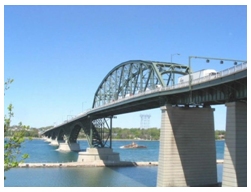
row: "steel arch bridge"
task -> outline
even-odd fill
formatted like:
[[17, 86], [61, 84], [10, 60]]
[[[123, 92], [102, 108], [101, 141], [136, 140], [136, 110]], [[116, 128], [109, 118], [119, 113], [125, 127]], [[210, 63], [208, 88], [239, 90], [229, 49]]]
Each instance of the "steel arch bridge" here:
[[131, 61], [124, 62], [120, 64], [114, 68], [108, 73], [99, 86], [94, 96], [94, 99], [92, 107], [93, 108], [99, 107], [114, 101], [130, 96], [149, 90], [154, 89], [157, 87], [164, 87], [176, 84], [175, 83], [175, 74], [184, 75], [189, 74], [189, 67], [185, 65], [182, 65], [174, 63], [162, 62], [155, 61], [133, 60], [129, 60]]
[[[174, 63], [153, 61], [135, 60], [130, 60], [120, 64], [115, 67], [107, 74], [98, 87], [94, 97], [92, 108], [94, 109], [118, 100], [150, 90], [156, 89], [156, 87], [167, 87], [175, 84], [175, 74], [184, 75], [189, 74], [189, 66]], [[43, 134], [50, 137], [53, 139], [57, 138], [60, 141], [65, 141], [69, 143], [76, 142], [79, 132], [83, 129], [90, 147], [111, 147], [112, 134], [111, 133], [113, 116], [96, 117], [91, 115], [87, 115], [75, 122], [71, 122], [55, 127], [51, 131], [47, 131]]]
[[195, 104], [203, 103], [204, 106], [214, 104], [224, 103], [227, 101], [241, 100], [246, 101], [247, 97], [247, 86], [246, 71], [247, 65], [246, 61], [239, 61], [241, 64], [218, 73], [213, 76], [208, 76], [198, 79], [193, 80], [192, 85], [190, 90], [189, 82], [174, 85], [175, 75], [185, 75], [191, 73], [188, 66], [174, 63], [138, 60], [132, 60], [122, 63], [111, 70], [102, 81], [97, 90], [94, 96], [93, 105], [91, 110], [79, 115], [71, 120], [63, 123], [46, 131], [42, 134], [58, 141], [70, 144], [75, 143], [81, 130], [85, 133], [88, 143], [91, 148], [99, 148], [108, 147], [112, 148], [112, 119], [114, 115], [142, 110], [155, 108], [163, 105], [167, 102], [173, 105], [186, 105], [190, 103], [189, 99], [191, 95]]

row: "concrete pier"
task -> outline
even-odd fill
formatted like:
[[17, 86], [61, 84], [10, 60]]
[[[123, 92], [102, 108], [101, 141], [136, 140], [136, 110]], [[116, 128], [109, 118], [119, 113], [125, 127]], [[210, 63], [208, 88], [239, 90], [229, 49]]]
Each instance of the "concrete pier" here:
[[52, 139], [50, 145], [55, 146], [59, 146], [59, 143], [57, 139]]
[[79, 152], [78, 155], [78, 162], [89, 162], [102, 161], [106, 161], [119, 162], [120, 160], [119, 153], [113, 152], [113, 149], [109, 148], [87, 148], [86, 152]]
[[80, 151], [80, 147], [78, 143], [73, 143], [61, 142], [60, 141], [58, 150], [63, 151]]
[[239, 102], [226, 103], [227, 110], [226, 125], [225, 146], [224, 157], [223, 176], [222, 183], [222, 187], [247, 187], [247, 103]]
[[45, 142], [49, 142], [49, 143], [53, 140], [51, 138], [47, 137], [46, 139], [45, 137]]
[[161, 108], [162, 115], [161, 124], [158, 173], [157, 178], [157, 187], [165, 187], [200, 186], [209, 186], [218, 184], [217, 182], [216, 152], [214, 130], [214, 117], [213, 115], [214, 109], [210, 108], [205, 108], [173, 107], [168, 105]]
[[[71, 167], [101, 167], [108, 166], [106, 167], [113, 166], [121, 167], [132, 166], [158, 166], [158, 162], [146, 162], [148, 161], [141, 162], [123, 161], [111, 162], [97, 161], [91, 162], [87, 162], [87, 161], [85, 162], [69, 162], [59, 163], [61, 162], [55, 163], [20, 163], [18, 167], [21, 168], [35, 168], [44, 167], [48, 168], [59, 167], [66, 167], [64, 168]], [[225, 161], [221, 160], [217, 160], [217, 163], [221, 164]]]

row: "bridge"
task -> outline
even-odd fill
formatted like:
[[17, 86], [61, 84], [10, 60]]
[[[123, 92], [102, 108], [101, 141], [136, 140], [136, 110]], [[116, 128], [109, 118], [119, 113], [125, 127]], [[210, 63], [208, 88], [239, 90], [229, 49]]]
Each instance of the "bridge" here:
[[[110, 71], [105, 77], [98, 87], [94, 97], [92, 109], [45, 131], [43, 134], [52, 145], [59, 145], [59, 150], [70, 151], [79, 151], [78, 162], [94, 161], [115, 162], [120, 162], [119, 154], [112, 151], [112, 120], [115, 115], [150, 109], [161, 108], [161, 126], [157, 186], [205, 186], [217, 184], [216, 151], [214, 133], [214, 118], [212, 105], [225, 104], [227, 108], [224, 162], [224, 168], [222, 186], [247, 186], [247, 61], [224, 59], [234, 61], [235, 65], [229, 69], [195, 79], [190, 66], [190, 59], [203, 57], [190, 57], [189, 59], [189, 66], [167, 62], [133, 60], [121, 63]], [[81, 151], [77, 141], [78, 136], [81, 129], [85, 132], [89, 146], [85, 152]], [[178, 76], [189, 75], [188, 81], [180, 83], [175, 83]]]

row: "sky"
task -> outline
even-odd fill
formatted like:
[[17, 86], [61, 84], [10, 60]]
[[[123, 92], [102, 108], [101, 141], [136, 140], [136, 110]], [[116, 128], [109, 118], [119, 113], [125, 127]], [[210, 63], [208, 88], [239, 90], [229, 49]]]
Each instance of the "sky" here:
[[[7, 107], [11, 102], [14, 107], [14, 116], [12, 120], [12, 126], [21, 122], [25, 125], [38, 128], [47, 126], [56, 125], [91, 108], [95, 92], [106, 75], [116, 66], [123, 62], [130, 60], [147, 60], [168, 62], [172, 61], [179, 64], [188, 65], [188, 56], [199, 56], [203, 57], [247, 60], [247, 5], [241, 5], [145, 5], [95, 5], [14, 5], [9, 4], [3, 6], [4, 14], [3, 22], [4, 52], [4, 66], [3, 74], [5, 82], [8, 78], [15, 80], [4, 94], [4, 114], [7, 114]], [[112, 126], [126, 128], [140, 128], [141, 114], [150, 114], [150, 127], [160, 128], [161, 118], [161, 110], [156, 109], [121, 115], [114, 119]], [[193, 71], [204, 69], [213, 69], [220, 71], [232, 67], [234, 62], [225, 62], [221, 64], [217, 61], [206, 62], [202, 59], [192, 59], [191, 66]], [[224, 105], [211, 106], [215, 109], [214, 116], [216, 130], [225, 130], [226, 109]]]

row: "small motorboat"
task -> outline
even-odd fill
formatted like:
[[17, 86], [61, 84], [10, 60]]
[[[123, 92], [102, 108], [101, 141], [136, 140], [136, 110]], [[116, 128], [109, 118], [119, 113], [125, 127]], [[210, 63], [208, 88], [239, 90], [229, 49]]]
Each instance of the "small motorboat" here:
[[130, 143], [132, 144], [122, 146], [119, 148], [146, 148], [146, 146], [136, 144], [135, 142]]

